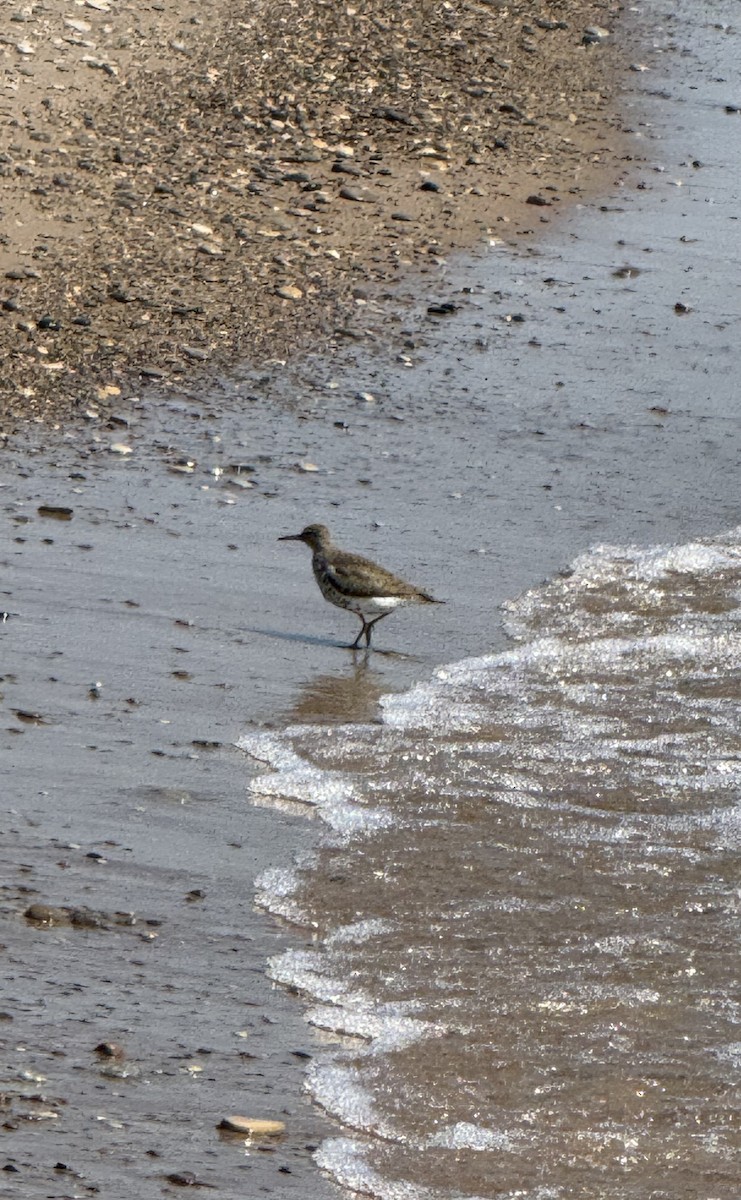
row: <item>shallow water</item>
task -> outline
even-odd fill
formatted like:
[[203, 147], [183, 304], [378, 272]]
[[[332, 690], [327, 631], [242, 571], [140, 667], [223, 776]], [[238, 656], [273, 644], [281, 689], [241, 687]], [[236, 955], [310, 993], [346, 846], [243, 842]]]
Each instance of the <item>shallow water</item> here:
[[335, 1116], [379, 1140], [357, 1147], [331, 1141], [319, 1159], [360, 1191], [374, 1174], [432, 1189], [433, 1194], [593, 1196], [598, 1186], [619, 1197], [678, 1195], [736, 1197], [741, 1136], [736, 929], [741, 902], [737, 874], [741, 772], [741, 530], [715, 540], [651, 550], [601, 548], [577, 561], [573, 574], [531, 591], [507, 608], [515, 649], [438, 670], [430, 682], [384, 702], [382, 726], [296, 727], [284, 740], [247, 743], [280, 769], [253, 785], [258, 795], [277, 791], [321, 805], [339, 837], [295, 882], [288, 909], [267, 876], [263, 900], [316, 930], [317, 950], [288, 952], [272, 963], [272, 976], [316, 999], [309, 1021], [364, 1040], [311, 1071], [309, 1090]]
[[[316, 949], [289, 951], [271, 960], [271, 977], [304, 995], [308, 1020], [336, 1043], [308, 1072], [309, 1093], [349, 1131], [322, 1144], [319, 1165], [347, 1187], [396, 1200], [459, 1196], [551, 1198], [737, 1197], [741, 1118], [737, 1081], [741, 1040], [737, 994], [741, 753], [741, 530], [695, 538], [698, 513], [713, 513], [715, 531], [737, 525], [737, 282], [723, 268], [738, 256], [737, 209], [741, 172], [728, 98], [739, 84], [732, 5], [713, 2], [698, 21], [689, 3], [652, 20], [650, 68], [632, 97], [638, 135], [652, 139], [640, 192], [565, 222], [555, 237], [500, 271], [495, 244], [465, 276], [469, 306], [459, 319], [460, 351], [449, 407], [440, 387], [440, 358], [431, 349], [383, 402], [418, 417], [407, 498], [421, 504], [419, 478], [428, 471], [423, 416], [439, 455], [440, 425], [450, 419], [447, 471], [457, 462], [460, 510], [447, 516], [445, 536], [485, 556], [464, 577], [479, 629], [488, 598], [480, 579], [501, 557], [509, 584], [517, 583], [518, 535], [531, 528], [521, 559], [535, 553], [552, 578], [504, 606], [511, 648], [437, 669], [431, 680], [383, 701], [380, 724], [305, 724], [342, 719], [343, 707], [300, 705], [287, 732], [245, 737], [244, 748], [273, 768], [251, 785], [257, 804], [314, 806], [331, 827], [326, 845], [291, 871], [265, 872], [259, 882], [259, 903], [314, 930]], [[584, 546], [606, 526], [643, 543], [601, 545], [556, 575], [548, 544]], [[471, 401], [465, 421], [450, 418], [466, 389]], [[651, 529], [670, 532], [671, 542], [651, 546]], [[446, 276], [451, 295], [464, 281], [454, 268]], [[399, 450], [397, 492], [407, 463]], [[423, 318], [407, 332], [425, 338]]]

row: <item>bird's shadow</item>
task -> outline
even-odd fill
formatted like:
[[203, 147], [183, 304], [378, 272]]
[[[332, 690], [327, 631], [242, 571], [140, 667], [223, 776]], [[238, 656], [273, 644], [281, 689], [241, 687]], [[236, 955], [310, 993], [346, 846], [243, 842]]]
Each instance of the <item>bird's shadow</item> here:
[[256, 627], [242, 627], [243, 632], [285, 641], [344, 650], [352, 653], [354, 657], [362, 658], [374, 654], [398, 659], [413, 660], [416, 656], [393, 650], [381, 649], [374, 646], [368, 647], [359, 647], [333, 639], [318, 636], [310, 634], [287, 632], [278, 630]]

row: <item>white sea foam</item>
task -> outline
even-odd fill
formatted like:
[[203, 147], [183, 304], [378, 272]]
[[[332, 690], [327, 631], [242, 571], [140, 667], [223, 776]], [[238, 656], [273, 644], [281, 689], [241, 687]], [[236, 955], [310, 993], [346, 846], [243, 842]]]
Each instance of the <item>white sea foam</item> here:
[[355, 1067], [339, 1063], [319, 1064], [313, 1061], [307, 1071], [306, 1086], [317, 1103], [349, 1128], [364, 1132], [373, 1132], [378, 1136], [398, 1141], [396, 1130], [379, 1116], [371, 1096], [364, 1084], [359, 1070]]
[[[741, 634], [727, 633], [718, 636], [671, 633], [639, 638], [619, 638], [605, 637], [575, 644], [567, 639], [546, 637], [494, 656], [466, 660], [437, 671], [433, 679], [415, 687], [405, 694], [383, 697], [381, 701], [384, 723], [398, 730], [424, 729], [430, 732], [470, 732], [493, 720], [491, 710], [478, 702], [477, 693], [513, 697], [524, 704], [519, 724], [542, 722], [543, 707], [530, 711], [528, 694], [522, 691], [524, 674], [535, 670], [550, 676], [570, 675], [633, 668], [644, 658], [648, 662], [667, 661], [667, 678], [691, 664], [723, 660], [730, 666], [741, 665]], [[611, 728], [603, 716], [578, 713], [583, 733], [595, 734]], [[570, 719], [570, 713], [551, 707], [550, 716], [560, 724]], [[472, 694], [471, 702], [467, 703], [449, 693], [464, 690]], [[568, 686], [559, 680], [561, 692]], [[530, 754], [538, 749], [529, 747]]]
[[375, 999], [335, 974], [342, 966], [342, 958], [322, 951], [292, 949], [268, 959], [268, 973], [271, 978], [293, 989], [306, 993], [324, 1004], [314, 1006], [305, 1014], [310, 1022], [341, 1035], [361, 1038], [370, 1043], [370, 1053], [377, 1054], [404, 1047], [424, 1038], [438, 1036], [444, 1032], [444, 1027], [416, 1019], [405, 1011], [405, 1006], [398, 1004], [379, 1005]]
[[397, 1005], [379, 1005], [372, 997], [355, 993], [350, 997], [342, 997], [341, 1002], [331, 1006], [314, 1006], [307, 1011], [306, 1019], [311, 1023], [342, 1035], [361, 1038], [370, 1042], [369, 1055], [383, 1054], [409, 1046], [425, 1038], [440, 1036], [445, 1032], [445, 1026], [415, 1019], [405, 1015]]
[[[450, 1200], [448, 1194], [435, 1189], [420, 1186], [404, 1180], [391, 1180], [382, 1176], [366, 1159], [367, 1143], [359, 1139], [346, 1137], [325, 1139], [315, 1156], [319, 1166], [333, 1176], [340, 1185], [354, 1192], [375, 1197], [379, 1200]], [[538, 1184], [535, 1188], [519, 1188], [514, 1191], [497, 1191], [497, 1200], [560, 1200], [564, 1193], [562, 1189]], [[487, 1200], [479, 1195], [467, 1195], [465, 1200]]]
[[[251, 781], [250, 787], [255, 803], [276, 804], [287, 801], [303, 804], [316, 809], [324, 821], [339, 838], [345, 839], [383, 829], [393, 823], [392, 812], [377, 804], [359, 803], [361, 795], [351, 777], [346, 772], [330, 771], [312, 765], [293, 751], [288, 743], [271, 734], [247, 734], [238, 739], [237, 746], [253, 758], [270, 766], [271, 773], [261, 775]], [[284, 737], [299, 737], [307, 730], [298, 726], [287, 729]], [[309, 727], [309, 732], [314, 732], [315, 727]]]
[[427, 1139], [426, 1145], [430, 1147], [438, 1147], [456, 1150], [488, 1151], [493, 1150], [506, 1151], [512, 1149], [517, 1139], [504, 1131], [487, 1129], [468, 1122], [459, 1122], [441, 1129]]
[[333, 932], [327, 939], [328, 946], [351, 942], [358, 943], [369, 940], [370, 938], [390, 932], [393, 927], [392, 922], [384, 919], [376, 918], [356, 922], [340, 927]]
[[277, 916], [297, 924], [306, 924], [308, 920], [307, 914], [295, 897], [298, 881], [296, 871], [291, 868], [267, 868], [255, 881], [255, 900], [258, 905]]
[[[368, 1162], [364, 1156], [364, 1144], [356, 1139], [343, 1137], [326, 1139], [314, 1157], [319, 1166], [333, 1176], [340, 1185], [354, 1192], [375, 1197], [379, 1200], [441, 1200], [441, 1193], [403, 1181], [386, 1180]], [[469, 1200], [477, 1200], [476, 1196]]]

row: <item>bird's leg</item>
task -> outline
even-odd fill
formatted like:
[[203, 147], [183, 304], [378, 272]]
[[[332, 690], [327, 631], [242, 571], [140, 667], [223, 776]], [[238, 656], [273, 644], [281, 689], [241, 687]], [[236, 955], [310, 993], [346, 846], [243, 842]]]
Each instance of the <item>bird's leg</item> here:
[[358, 615], [361, 621], [361, 629], [356, 638], [349, 648], [354, 649], [358, 649], [360, 645], [360, 641], [364, 633], [366, 634], [366, 646], [369, 645], [369, 638], [368, 631], [369, 627], [363, 617], [359, 613], [355, 615]]
[[373, 619], [372, 621], [365, 623], [365, 628], [360, 633], [365, 632], [366, 640], [366, 647], [369, 648], [371, 643], [371, 637], [373, 626], [390, 614], [388, 613], [382, 613], [382, 614]]

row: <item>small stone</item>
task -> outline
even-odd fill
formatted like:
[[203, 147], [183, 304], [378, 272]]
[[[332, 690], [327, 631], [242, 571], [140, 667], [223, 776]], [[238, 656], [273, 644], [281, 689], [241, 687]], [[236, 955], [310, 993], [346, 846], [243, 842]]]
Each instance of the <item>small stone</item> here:
[[340, 190], [339, 194], [341, 198], [351, 201], [361, 203], [366, 202], [366, 197], [361, 192], [354, 188], [347, 185], [343, 185]]
[[119, 1060], [123, 1060], [125, 1056], [125, 1052], [122, 1046], [117, 1043], [104, 1041], [95, 1046], [95, 1052], [103, 1057], [112, 1058]]
[[64, 521], [68, 521], [72, 519], [73, 513], [73, 509], [68, 507], [49, 505], [40, 505], [37, 509], [39, 516]]
[[307, 473], [317, 473], [320, 469], [317, 465], [309, 461], [305, 461], [297, 464], [300, 471]]
[[51, 925], [69, 924], [69, 919], [67, 914], [63, 909], [40, 903], [34, 903], [25, 910], [24, 915], [27, 920], [37, 924]]
[[110, 445], [109, 450], [112, 453], [124, 456], [131, 454], [133, 451], [132, 447], [122, 443], [114, 443]]
[[356, 177], [361, 177], [363, 173], [360, 167], [350, 162], [341, 160], [334, 163], [332, 167], [332, 173], [338, 173], [345, 174]]
[[222, 1119], [217, 1128], [250, 1136], [275, 1136], [284, 1132], [286, 1126], [283, 1122], [275, 1120], [252, 1118], [240, 1116], [232, 1116]]
[[526, 202], [527, 204], [537, 206], [549, 206], [551, 202], [539, 194], [532, 194], [527, 197]]
[[428, 179], [423, 182], [420, 186], [420, 190], [437, 193], [441, 192], [441, 185], [434, 180]]
[[215, 258], [220, 258], [224, 256], [224, 251], [220, 246], [212, 242], [202, 242], [196, 247], [197, 251], [205, 256]]
[[93, 69], [99, 69], [111, 76], [118, 76], [118, 68], [107, 60], [88, 55], [83, 55], [81, 61]]
[[399, 222], [412, 222], [416, 219], [413, 215], [403, 211], [396, 211], [391, 214], [391, 220]]
[[371, 111], [373, 116], [379, 118], [392, 122], [407, 125], [413, 124], [412, 119], [404, 112], [398, 109], [386, 106], [380, 106]]
[[284, 285], [276, 289], [276, 294], [282, 298], [290, 300], [298, 300], [303, 298], [303, 291], [295, 285]]
[[40, 726], [45, 725], [49, 723], [45, 717], [38, 712], [32, 710], [18, 709], [13, 709], [14, 714], [18, 720], [25, 724]]
[[610, 31], [598, 26], [590, 26], [585, 29], [582, 39], [582, 45], [590, 45], [599, 44], [607, 40], [610, 36]]

